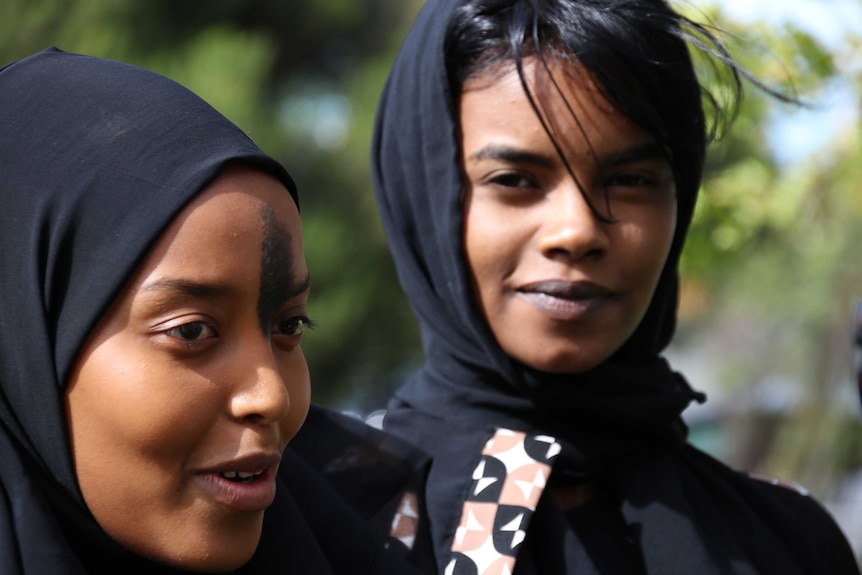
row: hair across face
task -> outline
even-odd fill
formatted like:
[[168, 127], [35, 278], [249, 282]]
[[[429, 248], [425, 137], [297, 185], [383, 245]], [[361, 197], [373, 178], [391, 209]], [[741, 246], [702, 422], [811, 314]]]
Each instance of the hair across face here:
[[[614, 354], [632, 334], [645, 315], [669, 253], [676, 226], [677, 203], [673, 173], [664, 151], [652, 136], [617, 111], [585, 73], [569, 65], [552, 63], [549, 70], [530, 57], [522, 68], [528, 87], [541, 107], [541, 121], [526, 95], [514, 65], [471, 76], [462, 87], [460, 102], [461, 153], [465, 177], [464, 204], [464, 248], [478, 303], [496, 340], [509, 356], [536, 370], [554, 373], [576, 373], [591, 369]], [[596, 214], [592, 205], [608, 207], [613, 220]]]
[[[418, 377], [417, 389], [429, 393], [451, 380], [478, 381], [517, 396], [555, 393], [572, 379], [527, 367], [503, 349], [499, 329], [492, 333], [488, 314], [495, 307], [488, 294], [480, 296], [479, 259], [504, 246], [502, 240], [472, 241], [482, 229], [475, 197], [465, 198], [469, 181], [465, 128], [462, 124], [462, 97], [513, 73], [515, 88], [511, 92], [522, 102], [530, 92], [530, 67], [563, 71], [559, 80], [573, 79], [573, 86], [551, 87], [526, 102], [537, 130], [562, 176], [597, 208], [595, 216], [609, 216], [622, 227], [625, 214], [611, 201], [611, 213], [604, 209], [603, 187], [590, 188], [598, 173], [611, 173], [599, 139], [588, 128], [590, 112], [563, 101], [577, 86], [589, 84], [595, 105], [613, 108], [616, 123], [625, 120], [645, 138], [636, 144], [661, 153], [673, 184], [675, 208], [670, 248], [651, 251], [663, 262], [656, 282], [652, 277], [640, 283], [648, 303], [645, 312], [639, 302], [625, 321], [639, 322], [615, 353], [578, 380], [600, 381], [609, 374], [654, 365], [675, 330], [679, 259], [696, 199], [707, 136], [701, 89], [688, 52], [698, 28], [670, 10], [661, 0], [427, 0], [396, 58], [381, 98], [374, 132], [372, 172], [377, 203], [401, 284], [422, 325], [423, 348], [428, 361]], [[507, 216], [515, 246], [530, 244], [517, 220]], [[496, 257], [502, 267], [516, 260], [516, 247], [506, 247], [507, 253]], [[504, 328], [513, 333], [536, 327], [518, 320]], [[616, 334], [594, 357], [600, 357], [619, 345]], [[551, 360], [541, 360], [550, 369], [569, 369]], [[500, 269], [488, 277], [504, 278], [512, 270]], [[626, 334], [632, 327], [614, 327], [614, 333]], [[579, 370], [591, 362], [569, 365]], [[490, 111], [498, 102], [487, 100]], [[594, 154], [588, 160], [578, 154]]]
[[308, 279], [296, 204], [280, 182], [265, 173], [242, 167], [228, 169], [191, 201], [158, 238], [135, 273], [86, 342], [75, 363], [65, 397], [75, 471], [87, 506], [104, 530], [123, 546], [151, 559], [185, 569], [215, 571], [235, 569], [250, 559], [260, 539], [264, 511], [275, 498], [275, 476], [282, 452], [304, 420], [310, 401], [309, 373], [300, 345], [307, 313]]
[[[523, 0], [468, 0], [455, 6], [448, 24], [444, 47], [450, 89], [456, 100], [477, 81], [485, 81], [504, 70], [517, 83], [561, 162], [582, 191], [590, 186], [588, 182], [580, 182], [577, 162], [570, 164], [569, 129], [585, 137], [585, 153], [593, 154], [590, 134], [582, 128], [592, 121], [578, 102], [566, 102], [571, 86], [552, 85], [539, 93], [530, 75], [541, 67], [549, 78], [562, 78], [573, 72], [608, 106], [650, 138], [653, 146], [663, 151], [674, 184], [676, 215], [670, 250], [664, 253], [665, 263], [651, 289], [647, 308], [634, 316], [640, 323], [614, 360], [629, 363], [646, 362], [667, 344], [674, 330], [677, 290], [677, 265], [695, 205], [708, 137], [703, 102], [708, 100], [693, 68], [688, 42], [721, 55], [723, 49], [706, 30], [673, 11], [664, 0], [556, 0], [548, 2], [530, 2]], [[617, 217], [612, 198], [598, 189], [582, 195], [595, 216], [613, 222]], [[716, 109], [715, 123], [720, 121], [721, 111]], [[550, 102], [556, 97], [563, 105]]]
[[532, 57], [544, 62], [567, 62], [579, 66], [595, 79], [597, 86], [619, 111], [650, 134], [670, 152], [681, 198], [693, 201], [700, 179], [707, 138], [703, 104], [704, 93], [694, 70], [685, 38], [695, 39], [698, 34], [704, 36], [703, 44], [714, 41], [704, 30], [672, 10], [664, 0], [556, 0], [548, 2], [531, 2], [523, 0], [466, 0], [455, 9], [450, 20], [446, 41], [446, 62], [451, 89], [457, 95], [468, 78], [505, 63], [519, 67], [525, 58]]

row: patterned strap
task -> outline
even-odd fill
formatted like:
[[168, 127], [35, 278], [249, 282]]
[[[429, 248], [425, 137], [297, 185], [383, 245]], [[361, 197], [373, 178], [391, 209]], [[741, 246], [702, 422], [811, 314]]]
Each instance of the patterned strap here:
[[480, 461], [473, 473], [471, 489], [463, 505], [461, 519], [452, 544], [452, 555], [443, 575], [510, 575], [514, 568], [520, 544], [525, 538], [527, 527], [549, 477], [553, 460], [562, 449], [555, 438], [545, 435], [535, 435], [499, 428], [483, 448]]

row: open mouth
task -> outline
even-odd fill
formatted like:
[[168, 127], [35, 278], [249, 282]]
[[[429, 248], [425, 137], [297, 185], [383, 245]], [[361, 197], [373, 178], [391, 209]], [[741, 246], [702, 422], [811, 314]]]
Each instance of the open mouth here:
[[220, 473], [220, 476], [230, 481], [238, 483], [252, 483], [260, 477], [264, 472], [251, 473], [232, 471], [226, 472]]
[[[212, 502], [229, 507], [234, 511], [247, 512], [259, 512], [273, 503], [276, 491], [276, 472], [279, 461], [278, 457], [257, 456], [240, 459], [217, 468], [203, 471], [195, 474], [196, 483]], [[238, 466], [242, 471], [236, 469]]]

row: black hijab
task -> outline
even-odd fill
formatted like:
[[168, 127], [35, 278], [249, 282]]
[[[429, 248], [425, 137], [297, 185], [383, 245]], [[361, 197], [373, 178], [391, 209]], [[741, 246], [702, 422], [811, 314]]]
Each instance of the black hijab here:
[[[63, 409], [63, 389], [79, 348], [164, 228], [188, 201], [215, 179], [227, 161], [248, 163], [280, 180], [296, 202], [295, 183], [281, 165], [263, 153], [241, 130], [187, 89], [159, 75], [134, 66], [66, 52], [51, 48], [0, 68], [0, 350], [0, 572], [32, 574], [111, 573], [174, 573], [127, 552], [104, 533], [87, 509], [76, 481]], [[371, 573], [384, 562], [361, 526], [290, 451], [284, 458], [275, 502], [265, 514], [263, 536], [257, 552], [241, 573]], [[290, 489], [302, 490], [303, 497], [291, 498]], [[320, 525], [323, 518], [337, 525]]]
[[[460, 168], [457, 106], [450, 89], [444, 54], [445, 31], [457, 0], [429, 0], [418, 16], [399, 53], [379, 104], [372, 156], [373, 177], [378, 206], [401, 283], [420, 322], [426, 363], [394, 396], [383, 426], [430, 451], [435, 457], [426, 495], [438, 565], [442, 573], [461, 513], [461, 505], [481, 448], [496, 427], [553, 435], [564, 446], [550, 480], [562, 484], [590, 479], [611, 487], [618, 494], [625, 522], [638, 538], [647, 574], [827, 573], [824, 555], [776, 502], [761, 496], [761, 487], [686, 444], [687, 429], [679, 415], [693, 400], [702, 400], [660, 355], [673, 334], [677, 301], [678, 261], [695, 201], [680, 201], [675, 242], [647, 314], [630, 341], [613, 357], [588, 373], [557, 375], [538, 372], [509, 358], [496, 342], [476, 304], [463, 251], [462, 175]], [[518, 558], [518, 573], [531, 573], [530, 567]]]

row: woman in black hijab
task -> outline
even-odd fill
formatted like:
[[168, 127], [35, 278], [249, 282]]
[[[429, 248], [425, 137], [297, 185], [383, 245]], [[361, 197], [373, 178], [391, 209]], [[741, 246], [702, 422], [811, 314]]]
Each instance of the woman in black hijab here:
[[0, 69], [0, 347], [0, 573], [38, 574], [231, 572], [242, 573], [406, 573], [410, 568], [392, 561], [368, 535], [366, 526], [285, 446], [304, 420], [309, 404], [309, 373], [300, 347], [309, 287], [294, 183], [282, 166], [259, 150], [245, 134], [194, 94], [160, 75], [125, 64], [48, 49]]
[[[842, 532], [817, 502], [796, 489], [734, 471], [687, 443], [687, 429], [679, 415], [691, 402], [704, 400], [661, 356], [675, 329], [679, 258], [695, 205], [707, 143], [722, 114], [698, 81], [688, 51], [690, 47], [725, 63], [737, 89], [741, 73], [712, 34], [674, 12], [663, 0], [428, 0], [399, 53], [380, 102], [373, 149], [373, 176], [380, 212], [402, 286], [420, 320], [426, 363], [392, 398], [382, 427], [423, 449], [432, 459], [422, 498], [437, 569], [439, 573], [594, 574], [847, 574], [860, 572]], [[716, 113], [710, 125], [702, 101]]]

